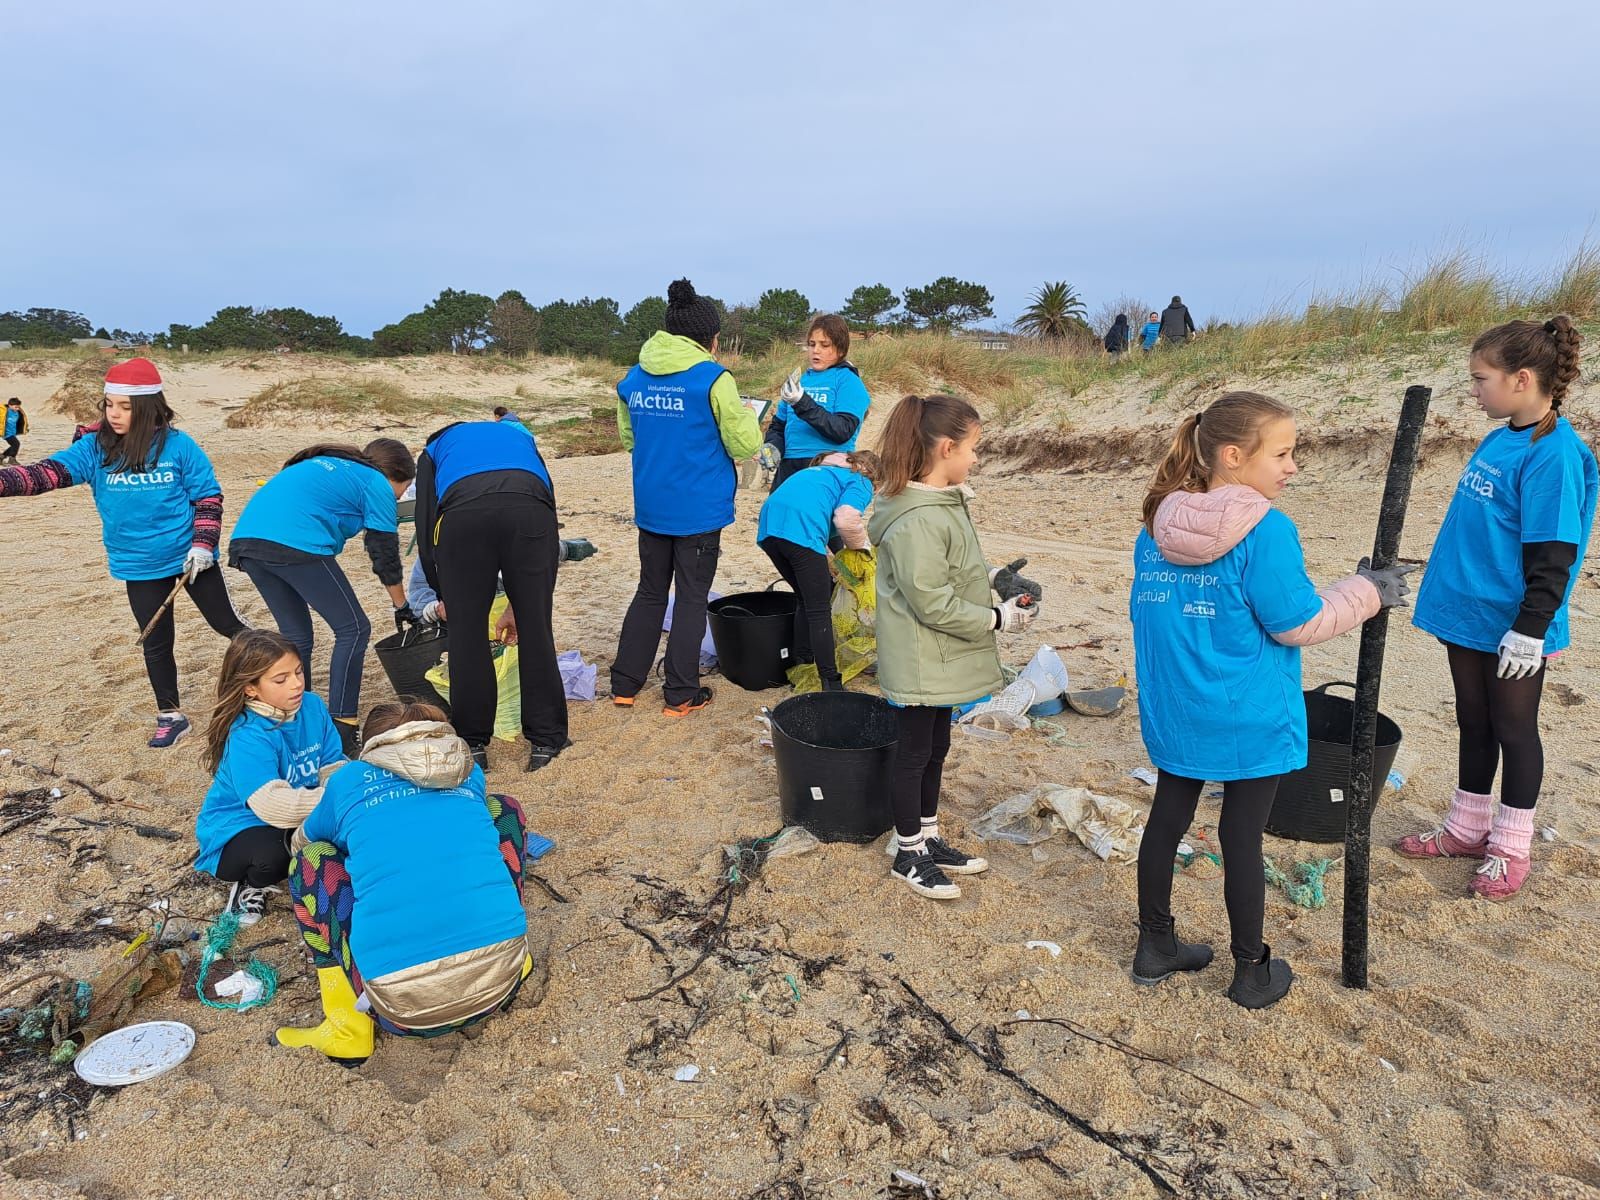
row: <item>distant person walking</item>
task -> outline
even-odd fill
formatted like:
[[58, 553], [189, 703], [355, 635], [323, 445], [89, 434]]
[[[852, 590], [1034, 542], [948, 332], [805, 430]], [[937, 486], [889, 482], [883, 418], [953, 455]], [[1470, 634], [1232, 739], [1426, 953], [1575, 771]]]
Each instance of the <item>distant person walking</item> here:
[[1104, 349], [1116, 360], [1131, 347], [1131, 330], [1127, 314], [1119, 313], [1104, 337], [1103, 342]]
[[1180, 344], [1186, 342], [1195, 333], [1196, 328], [1189, 310], [1178, 295], [1174, 295], [1171, 302], [1160, 316], [1159, 332], [1161, 340], [1170, 344]]
[[4, 418], [4, 439], [6, 446], [4, 452], [0, 454], [0, 464], [16, 465], [21, 446], [20, 436], [29, 432], [29, 424], [19, 398], [13, 397], [8, 400]]
[[1154, 349], [1159, 340], [1161, 325], [1159, 312], [1151, 310], [1148, 315], [1148, 319], [1141, 329], [1140, 337], [1143, 350], [1147, 353]]

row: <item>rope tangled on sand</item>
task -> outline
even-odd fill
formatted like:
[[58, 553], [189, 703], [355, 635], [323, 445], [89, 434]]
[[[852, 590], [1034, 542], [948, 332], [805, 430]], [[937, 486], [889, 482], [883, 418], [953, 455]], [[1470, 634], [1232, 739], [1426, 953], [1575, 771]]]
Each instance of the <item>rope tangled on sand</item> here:
[[253, 955], [243, 968], [246, 974], [260, 981], [263, 987], [262, 994], [254, 999], [235, 1001], [215, 1000], [206, 994], [206, 980], [210, 969], [216, 960], [229, 955], [239, 931], [239, 915], [233, 912], [223, 912], [207, 929], [195, 990], [202, 1004], [210, 1008], [241, 1012], [268, 1004], [275, 997], [279, 982], [276, 969]]

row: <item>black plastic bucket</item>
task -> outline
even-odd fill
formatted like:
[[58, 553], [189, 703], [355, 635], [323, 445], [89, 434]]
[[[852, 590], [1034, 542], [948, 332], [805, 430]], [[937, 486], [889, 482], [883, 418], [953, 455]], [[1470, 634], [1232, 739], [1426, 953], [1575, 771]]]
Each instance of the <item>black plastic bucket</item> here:
[[889, 789], [899, 727], [891, 706], [880, 697], [856, 692], [820, 692], [799, 695], [783, 702], [770, 712], [782, 817], [785, 825], [801, 825], [822, 841], [871, 842], [893, 826]]
[[447, 633], [441, 625], [414, 626], [406, 632], [392, 634], [378, 641], [373, 647], [380, 663], [397, 695], [440, 706], [448, 715], [449, 705], [426, 678], [426, 673], [439, 663], [447, 647]]
[[741, 688], [756, 691], [787, 684], [786, 669], [791, 666], [790, 651], [798, 598], [793, 592], [769, 590], [725, 596], [708, 604], [707, 617], [722, 675]]
[[[1280, 837], [1321, 843], [1340, 842], [1345, 837], [1351, 786], [1351, 740], [1353, 732], [1354, 700], [1327, 695], [1327, 689], [1336, 686], [1354, 688], [1353, 683], [1327, 683], [1304, 693], [1307, 716], [1309, 749], [1307, 766], [1282, 777], [1266, 828], [1268, 832]], [[1399, 725], [1380, 712], [1377, 722], [1371, 794], [1376, 805], [1403, 738]]]

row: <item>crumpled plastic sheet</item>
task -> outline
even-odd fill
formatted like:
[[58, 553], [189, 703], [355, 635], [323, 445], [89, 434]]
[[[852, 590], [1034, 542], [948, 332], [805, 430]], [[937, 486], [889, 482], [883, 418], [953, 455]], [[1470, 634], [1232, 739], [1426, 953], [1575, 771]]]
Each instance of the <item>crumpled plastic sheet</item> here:
[[1084, 788], [1046, 784], [998, 803], [973, 822], [971, 831], [983, 841], [1006, 841], [1021, 845], [1032, 845], [1054, 836], [1060, 829], [1068, 829], [1090, 850], [1107, 862], [1136, 862], [1144, 828], [1145, 814], [1118, 798], [1096, 794]]
[[558, 654], [557, 661], [563, 681], [565, 697], [570, 700], [592, 701], [596, 699], [597, 666], [585, 661], [580, 651], [570, 650]]

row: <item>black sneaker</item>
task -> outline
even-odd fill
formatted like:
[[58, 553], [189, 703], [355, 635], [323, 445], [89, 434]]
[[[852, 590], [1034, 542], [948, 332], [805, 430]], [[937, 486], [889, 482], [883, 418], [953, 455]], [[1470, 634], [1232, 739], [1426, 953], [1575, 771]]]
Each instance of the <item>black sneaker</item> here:
[[927, 838], [925, 844], [927, 854], [934, 864], [947, 874], [959, 875], [980, 873], [988, 869], [987, 859], [977, 856], [970, 856], [956, 848], [941, 838]]
[[336, 719], [333, 723], [340, 738], [341, 749], [346, 758], [352, 760], [358, 759], [360, 754], [360, 743], [359, 730], [356, 724]]
[[898, 850], [896, 856], [891, 875], [919, 894], [932, 899], [956, 899], [961, 895], [959, 887], [951, 881], [927, 853], [916, 854], [905, 850]]
[[486, 743], [475, 744], [467, 743], [474, 763], [487, 774], [488, 768], [488, 748]]
[[531, 745], [530, 750], [530, 755], [525, 771], [530, 772], [538, 770], [546, 766], [565, 749], [572, 745], [571, 739], [567, 739], [561, 746], [545, 746]]

